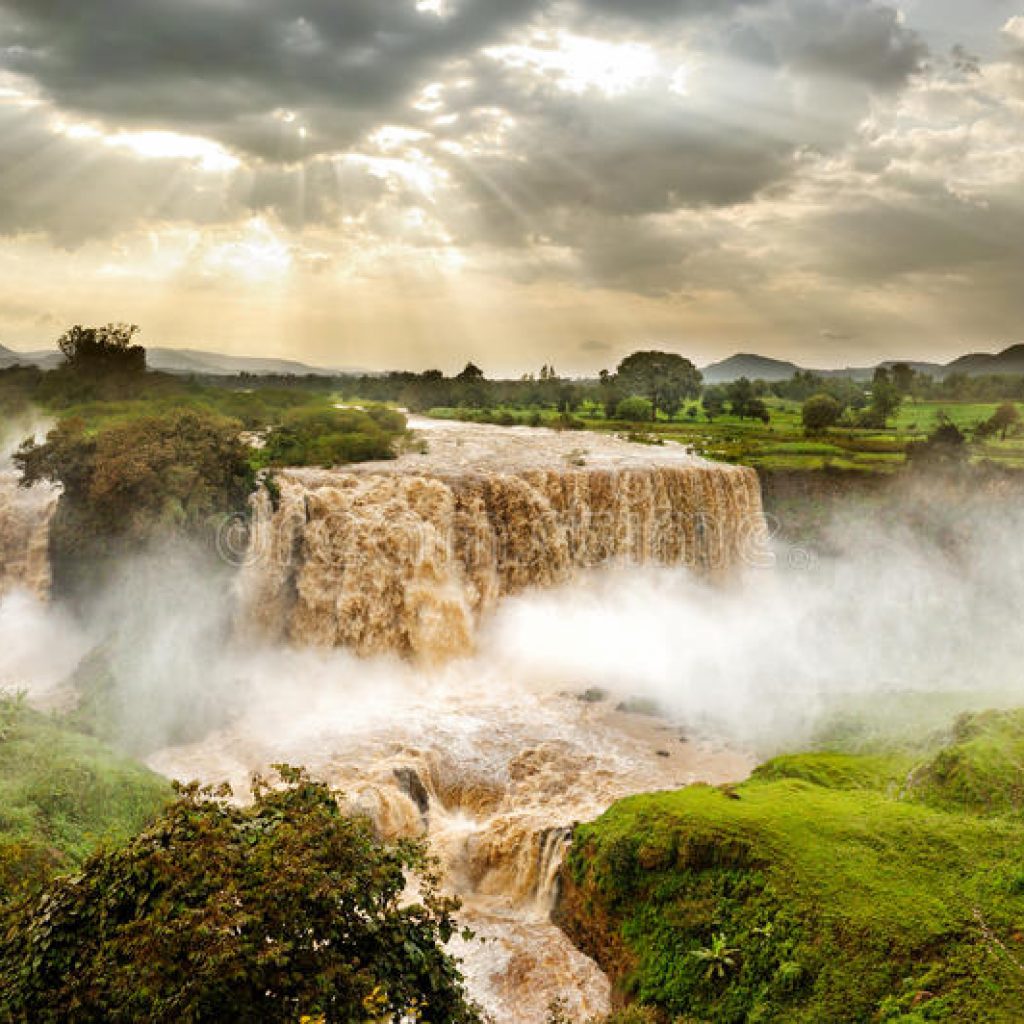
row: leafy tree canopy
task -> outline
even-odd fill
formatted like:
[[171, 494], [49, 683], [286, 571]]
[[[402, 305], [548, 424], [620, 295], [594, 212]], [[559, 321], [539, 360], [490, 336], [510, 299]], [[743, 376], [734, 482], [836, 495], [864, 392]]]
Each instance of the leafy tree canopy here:
[[139, 329], [136, 325], [112, 323], [102, 327], [90, 328], [76, 325], [69, 329], [58, 341], [58, 346], [65, 358], [67, 365], [79, 371], [107, 373], [114, 372], [141, 373], [145, 371], [146, 363], [145, 348], [132, 342]]
[[61, 594], [75, 594], [101, 575], [111, 556], [138, 549], [159, 538], [178, 535], [211, 543], [225, 518], [243, 512], [254, 482], [239, 422], [213, 413], [188, 409], [111, 421], [93, 430], [80, 418], [63, 418], [41, 445], [30, 441], [15, 454], [26, 486], [44, 479], [61, 484], [63, 491], [52, 525], [50, 542], [55, 587]]
[[802, 408], [802, 420], [805, 430], [810, 433], [814, 433], [824, 431], [836, 424], [842, 413], [842, 405], [830, 395], [820, 394], [807, 399]]
[[[332, 791], [295, 769], [280, 766], [283, 788], [255, 781], [252, 806], [242, 808], [227, 801], [228, 793], [187, 786], [157, 823], [123, 848], [89, 858], [80, 874], [54, 881], [37, 897], [9, 907], [0, 923], [0, 991], [9, 1019], [49, 1022], [151, 1022], [226, 1021], [297, 1022], [303, 1015], [339, 1023], [416, 1019], [427, 1024], [476, 1024], [480, 1018], [466, 998], [456, 964], [443, 948], [455, 931], [456, 902], [438, 894], [430, 860], [418, 843], [381, 844], [367, 821], [344, 816]], [[410, 872], [421, 879], [417, 901], [404, 899]]]
[[643, 351], [631, 354], [619, 364], [617, 372], [618, 381], [626, 392], [648, 398], [652, 404], [652, 420], [659, 411], [671, 416], [677, 413], [684, 400], [699, 397], [703, 377], [691, 361], [677, 354], [654, 351]]

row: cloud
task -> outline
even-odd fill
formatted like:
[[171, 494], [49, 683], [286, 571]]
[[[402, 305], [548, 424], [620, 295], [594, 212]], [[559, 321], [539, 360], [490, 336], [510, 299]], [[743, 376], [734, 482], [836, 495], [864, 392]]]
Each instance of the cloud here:
[[143, 123], [203, 134], [269, 160], [296, 160], [309, 153], [343, 148], [390, 111], [397, 110], [442, 62], [465, 55], [529, 17], [540, 0], [461, 0], [446, 18], [420, 9], [409, 0], [246, 0], [60, 0], [42, 5], [34, 0], [1, 0], [0, 33], [9, 43], [0, 53], [0, 67], [30, 78], [61, 108], [121, 123]]
[[929, 50], [919, 34], [906, 26], [895, 7], [870, 0], [785, 0], [744, 20], [734, 38], [740, 52], [751, 58], [767, 59], [794, 72], [829, 78], [844, 78], [877, 89], [891, 89], [901, 85], [921, 66]]

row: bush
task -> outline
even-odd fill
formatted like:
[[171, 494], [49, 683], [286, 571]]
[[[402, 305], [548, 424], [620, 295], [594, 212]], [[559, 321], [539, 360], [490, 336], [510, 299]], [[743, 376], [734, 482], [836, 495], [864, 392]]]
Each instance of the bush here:
[[263, 453], [266, 464], [273, 466], [318, 466], [329, 467], [347, 463], [391, 459], [395, 457], [394, 439], [406, 430], [406, 418], [397, 411], [381, 407], [367, 409], [324, 407], [318, 408], [298, 408], [284, 415], [282, 424], [269, 433]]
[[629, 422], [642, 422], [651, 421], [654, 415], [652, 402], [648, 399], [640, 396], [632, 396], [619, 401], [615, 411], [615, 418], [621, 420]]
[[[262, 1021], [291, 1023], [307, 1015], [330, 1021], [414, 1019], [430, 1024], [469, 1024], [480, 1019], [467, 1001], [455, 962], [442, 948], [454, 933], [455, 901], [439, 896], [423, 849], [413, 842], [389, 846], [376, 841], [369, 821], [344, 817], [333, 793], [296, 770], [281, 767], [282, 789], [256, 780], [253, 805], [244, 809], [226, 801], [227, 794], [187, 786], [156, 824], [121, 849], [90, 857], [79, 876], [53, 881], [40, 896], [9, 908], [0, 926], [0, 990], [7, 1019], [90, 1022]], [[406, 899], [407, 874], [413, 871], [422, 880], [416, 901]]]
[[818, 394], [807, 399], [802, 408], [802, 420], [805, 431], [809, 433], [819, 433], [827, 430], [837, 423], [842, 413], [842, 408], [839, 402], [831, 396], [823, 394]]

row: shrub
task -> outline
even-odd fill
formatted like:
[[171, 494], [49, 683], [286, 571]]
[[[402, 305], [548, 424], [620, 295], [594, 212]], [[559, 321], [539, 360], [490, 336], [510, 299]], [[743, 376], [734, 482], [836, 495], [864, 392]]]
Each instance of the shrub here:
[[651, 421], [654, 415], [652, 402], [648, 399], [640, 396], [632, 396], [619, 401], [615, 411], [615, 418], [621, 420], [629, 422], [642, 422]]
[[268, 436], [262, 455], [268, 464], [274, 466], [334, 466], [345, 463], [391, 459], [395, 457], [393, 442], [406, 428], [405, 417], [396, 411], [382, 407], [368, 409], [324, 407], [320, 408], [298, 408], [286, 414], [281, 425], [273, 429]]
[[28, 443], [14, 455], [27, 486], [44, 479], [61, 484], [63, 491], [50, 533], [55, 582], [61, 591], [73, 590], [99, 572], [106, 557], [140, 548], [160, 536], [179, 535], [211, 542], [224, 517], [243, 511], [254, 483], [238, 421], [202, 411], [186, 410], [113, 421], [93, 430], [80, 418], [63, 419], [42, 444]]
[[[9, 909], [0, 925], [0, 990], [9, 1019], [90, 1022], [229, 1020], [293, 1022], [306, 1015], [332, 1021], [414, 1019], [430, 1024], [469, 1024], [480, 1019], [466, 999], [455, 962], [442, 948], [454, 933], [456, 902], [440, 896], [422, 847], [411, 842], [387, 846], [375, 839], [370, 822], [344, 817], [332, 791], [298, 771], [280, 767], [283, 789], [256, 780], [253, 805], [244, 809], [226, 801], [227, 794], [187, 786], [158, 822], [123, 848], [91, 857], [78, 876], [56, 880], [39, 896]], [[416, 901], [406, 899], [407, 874], [413, 872], [422, 880]]]
[[802, 420], [805, 431], [809, 433], [817, 433], [825, 431], [837, 423], [842, 413], [842, 408], [839, 402], [831, 396], [823, 394], [818, 394], [807, 399], [802, 408]]

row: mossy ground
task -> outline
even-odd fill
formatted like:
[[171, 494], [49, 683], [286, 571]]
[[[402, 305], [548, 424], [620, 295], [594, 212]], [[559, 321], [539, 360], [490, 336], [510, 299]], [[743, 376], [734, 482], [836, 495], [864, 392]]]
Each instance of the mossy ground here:
[[776, 758], [741, 786], [723, 790], [700, 785], [677, 792], [633, 797], [614, 806], [598, 822], [578, 828], [567, 865], [560, 917], [568, 932], [601, 961], [600, 942], [582, 918], [605, 921], [616, 962], [608, 965], [623, 996], [661, 1011], [667, 1019], [722, 1022], [837, 1022], [1014, 1021], [1024, 1018], [1024, 829], [1019, 813], [1024, 745], [1024, 711], [964, 716], [941, 747], [917, 762], [908, 753], [817, 753]]
[[0, 903], [21, 888], [41, 880], [55, 872], [75, 867], [102, 842], [123, 842], [146, 824], [173, 795], [168, 783], [141, 766], [115, 754], [98, 741], [62, 726], [58, 721], [28, 708], [22, 700], [0, 696]]

